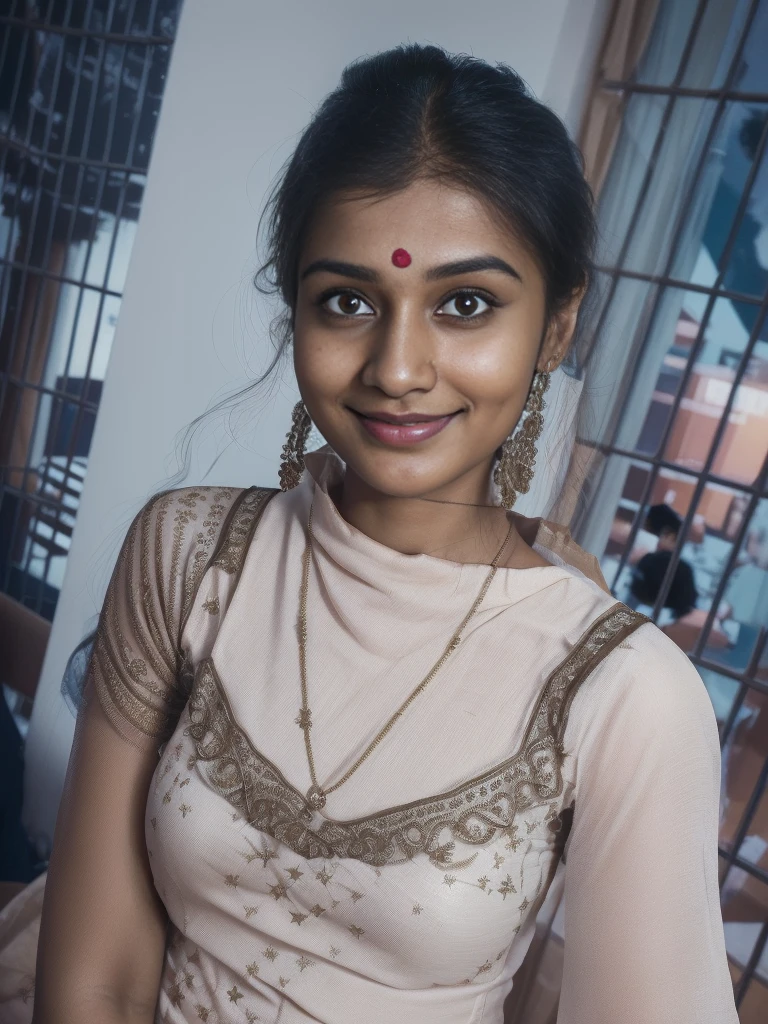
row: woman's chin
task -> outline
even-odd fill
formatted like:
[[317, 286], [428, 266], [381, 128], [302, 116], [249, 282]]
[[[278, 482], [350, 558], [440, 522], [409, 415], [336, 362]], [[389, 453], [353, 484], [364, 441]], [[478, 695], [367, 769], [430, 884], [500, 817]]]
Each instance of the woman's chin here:
[[[415, 453], [401, 454], [377, 453], [375, 458], [350, 459], [347, 463], [347, 471], [353, 490], [358, 482], [362, 487], [392, 498], [411, 499], [423, 498], [472, 501], [470, 479], [475, 476], [485, 492], [490, 465], [481, 473], [477, 467], [456, 466], [453, 473], [445, 456], [426, 459], [414, 458]], [[467, 491], [467, 496], [462, 499], [458, 493]]]

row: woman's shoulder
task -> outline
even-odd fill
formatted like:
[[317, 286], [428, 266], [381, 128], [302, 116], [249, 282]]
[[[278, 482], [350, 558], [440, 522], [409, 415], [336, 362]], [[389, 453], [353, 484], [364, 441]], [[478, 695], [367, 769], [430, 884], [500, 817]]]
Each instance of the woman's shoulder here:
[[670, 744], [693, 727], [708, 743], [717, 745], [717, 726], [711, 699], [702, 678], [686, 654], [652, 621], [645, 620], [602, 661], [585, 681], [572, 710], [574, 731], [595, 739], [606, 731], [625, 733], [627, 741], [659, 743], [666, 736]]
[[236, 569], [260, 514], [275, 489], [260, 487], [194, 485], [165, 490], [154, 495], [145, 503], [136, 516], [129, 532], [129, 544], [151, 571], [161, 588], [190, 595], [205, 570], [215, 561], [226, 571]]

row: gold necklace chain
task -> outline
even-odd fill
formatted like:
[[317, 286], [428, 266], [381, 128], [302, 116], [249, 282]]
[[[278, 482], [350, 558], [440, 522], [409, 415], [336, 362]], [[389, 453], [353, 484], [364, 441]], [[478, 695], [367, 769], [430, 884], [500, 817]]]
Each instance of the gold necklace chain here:
[[469, 611], [451, 638], [441, 656], [429, 672], [394, 713], [364, 751], [338, 781], [324, 789], [318, 784], [310, 736], [312, 714], [308, 702], [306, 663], [307, 621], [307, 600], [311, 555], [313, 501], [309, 512], [307, 543], [304, 551], [298, 627], [302, 706], [295, 722], [302, 728], [312, 784], [307, 793], [307, 802], [317, 811], [324, 807], [327, 795], [341, 787], [364, 762], [390, 731], [396, 722], [428, 685], [451, 654], [459, 645], [461, 634], [481, 603], [495, 575], [502, 553], [508, 542], [513, 529], [512, 520], [503, 542], [491, 564], [490, 571]]

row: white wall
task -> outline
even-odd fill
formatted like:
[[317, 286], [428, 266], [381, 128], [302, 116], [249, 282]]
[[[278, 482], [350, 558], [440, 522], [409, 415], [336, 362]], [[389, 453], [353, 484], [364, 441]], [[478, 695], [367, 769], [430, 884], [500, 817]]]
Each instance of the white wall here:
[[[218, 395], [244, 381], [248, 364], [257, 369], [267, 352], [262, 308], [251, 287], [257, 218], [265, 193], [320, 99], [336, 84], [341, 69], [350, 59], [406, 41], [429, 42], [511, 64], [543, 100], [554, 106], [572, 130], [576, 128], [608, 5], [606, 0], [393, 0], [385, 4], [346, 0], [257, 2], [252, 0], [185, 0], [91, 455], [89, 470], [27, 742], [25, 821], [32, 836], [43, 842], [51, 835], [75, 724], [58, 691], [65, 661], [99, 607], [119, 544], [132, 516], [148, 496], [169, 478], [175, 436]], [[275, 485], [279, 455], [295, 398], [290, 381], [266, 404], [249, 448], [233, 445], [204, 482]], [[202, 482], [198, 465], [188, 482]], [[203, 447], [210, 455], [216, 438]]]

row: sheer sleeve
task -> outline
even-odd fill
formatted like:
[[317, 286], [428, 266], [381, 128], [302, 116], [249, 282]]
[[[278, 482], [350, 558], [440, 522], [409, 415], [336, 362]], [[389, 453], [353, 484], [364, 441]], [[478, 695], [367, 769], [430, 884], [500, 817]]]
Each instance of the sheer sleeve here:
[[652, 624], [643, 626], [596, 669], [574, 699], [565, 745], [575, 752], [575, 812], [565, 854], [565, 956], [558, 1024], [739, 1024], [726, 957], [718, 887], [718, 814], [720, 779], [720, 753], [716, 719], [704, 684], [687, 657]]
[[184, 624], [202, 577], [241, 490], [204, 487], [179, 489], [160, 494], [148, 502], [133, 521], [120, 552], [106, 594], [95, 635], [83, 642], [90, 651], [84, 683], [84, 692], [95, 691], [109, 721], [125, 740], [140, 749], [158, 748], [172, 732], [186, 700], [190, 681], [181, 641]]

